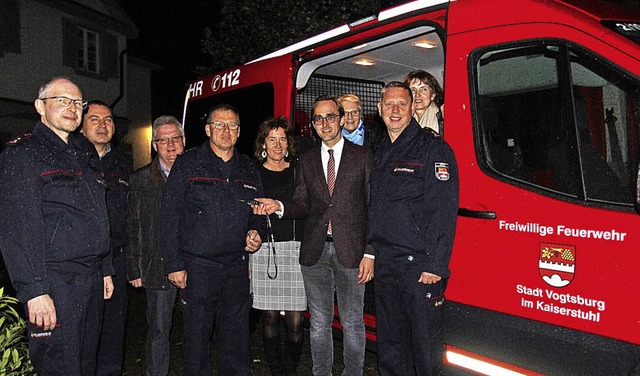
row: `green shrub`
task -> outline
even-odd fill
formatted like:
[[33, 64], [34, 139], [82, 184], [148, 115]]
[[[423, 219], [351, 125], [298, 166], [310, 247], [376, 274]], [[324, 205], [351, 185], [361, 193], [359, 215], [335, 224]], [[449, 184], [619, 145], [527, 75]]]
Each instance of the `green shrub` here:
[[4, 288], [0, 288], [0, 376], [14, 376], [35, 375], [29, 356], [28, 344], [26, 334], [26, 323], [19, 315], [14, 307], [18, 302], [16, 298], [4, 295]]

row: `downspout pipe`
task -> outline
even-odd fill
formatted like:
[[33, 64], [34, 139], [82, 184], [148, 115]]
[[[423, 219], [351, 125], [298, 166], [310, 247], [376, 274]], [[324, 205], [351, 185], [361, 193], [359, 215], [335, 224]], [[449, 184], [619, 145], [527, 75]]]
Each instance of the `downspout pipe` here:
[[124, 66], [125, 68], [124, 60], [127, 53], [127, 49], [124, 49], [119, 55], [119, 92], [118, 96], [112, 103], [110, 107], [113, 109], [120, 102], [124, 96], [125, 87]]

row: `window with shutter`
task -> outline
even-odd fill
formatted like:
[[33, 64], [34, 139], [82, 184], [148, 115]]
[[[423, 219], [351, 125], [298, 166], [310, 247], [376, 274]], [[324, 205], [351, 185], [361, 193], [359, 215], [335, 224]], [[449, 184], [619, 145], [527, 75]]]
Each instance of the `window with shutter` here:
[[110, 78], [118, 76], [118, 41], [117, 36], [107, 33], [95, 31], [82, 25], [79, 25], [68, 19], [63, 19], [63, 61], [64, 65], [74, 68], [76, 73], [89, 75], [94, 77], [97, 75], [102, 79]]
[[77, 45], [78, 47], [76, 52], [77, 60], [77, 67], [81, 70], [97, 74], [101, 73], [99, 57], [100, 51], [100, 38], [98, 33], [92, 31], [78, 26], [76, 30]]

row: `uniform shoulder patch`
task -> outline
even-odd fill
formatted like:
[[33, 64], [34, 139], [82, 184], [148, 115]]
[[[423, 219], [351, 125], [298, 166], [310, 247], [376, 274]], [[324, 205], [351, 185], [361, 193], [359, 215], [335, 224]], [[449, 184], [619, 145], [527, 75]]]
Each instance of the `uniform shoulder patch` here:
[[6, 144], [9, 145], [16, 145], [32, 136], [32, 132], [29, 131], [17, 136], [16, 136], [8, 141], [7, 142]]
[[444, 162], [435, 162], [435, 175], [438, 180], [444, 181], [448, 181], [450, 177], [449, 170], [449, 164]]

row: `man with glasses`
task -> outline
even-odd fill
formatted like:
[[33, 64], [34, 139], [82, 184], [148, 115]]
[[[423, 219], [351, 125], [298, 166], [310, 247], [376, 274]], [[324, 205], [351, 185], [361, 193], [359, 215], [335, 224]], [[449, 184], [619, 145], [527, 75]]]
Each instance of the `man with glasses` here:
[[358, 96], [352, 93], [343, 95], [337, 99], [343, 107], [345, 112], [345, 121], [342, 130], [342, 136], [352, 143], [370, 148], [375, 151], [375, 147], [383, 136], [382, 130], [377, 123], [365, 123], [362, 105], [362, 102]]
[[95, 154], [72, 133], [80, 124], [84, 104], [80, 89], [68, 78], [56, 77], [41, 85], [35, 105], [40, 118], [31, 133], [12, 140], [0, 158], [0, 212], [10, 217], [0, 222], [0, 246], [14, 287], [28, 314], [28, 334], [31, 359], [37, 374], [94, 375], [96, 366], [96, 357], [104, 299], [109, 299], [113, 291], [109, 238], [109, 221], [105, 199], [105, 183], [99, 172], [90, 168], [90, 160]]
[[106, 185], [106, 201], [110, 221], [111, 237], [112, 261], [115, 273], [112, 277], [114, 285], [114, 291], [111, 299], [105, 302], [98, 352], [97, 371], [96, 375], [120, 375], [123, 370], [124, 349], [127, 303], [124, 248], [128, 239], [125, 228], [127, 213], [127, 195], [129, 191], [129, 177], [132, 167], [131, 159], [115, 146], [112, 141], [115, 131], [115, 124], [112, 109], [106, 104], [98, 100], [88, 101], [84, 112], [81, 133], [95, 148]]
[[129, 237], [129, 244], [126, 251], [126, 260], [127, 278], [133, 287], [144, 287], [146, 295], [146, 316], [148, 327], [145, 350], [145, 363], [146, 375], [168, 375], [170, 360], [170, 342], [169, 338], [177, 289], [168, 279], [164, 272], [163, 255], [159, 245], [160, 233], [160, 220], [162, 204], [162, 197], [166, 182], [176, 159], [184, 150], [184, 130], [180, 122], [173, 116], [159, 116], [152, 124], [152, 145], [157, 154], [151, 163], [135, 171], [131, 176], [131, 188], [128, 200], [129, 214], [127, 220], [127, 230]]
[[312, 124], [323, 143], [301, 155], [296, 173], [298, 177], [292, 202], [281, 202], [271, 199], [257, 199], [263, 205], [258, 209], [271, 213], [275, 212], [283, 218], [306, 218], [304, 235], [300, 251], [300, 262], [306, 291], [311, 323], [310, 340], [314, 375], [327, 376], [332, 375], [333, 359], [332, 325], [334, 314], [334, 290], [337, 296], [338, 309], [343, 330], [343, 375], [354, 376], [363, 374], [366, 339], [363, 318], [365, 283], [373, 279], [374, 249], [366, 243], [367, 227], [367, 206], [369, 202], [369, 180], [372, 164], [372, 153], [370, 149], [344, 141], [341, 130], [345, 121], [343, 108], [335, 97], [324, 96], [317, 99], [313, 105]]
[[167, 182], [163, 200], [160, 243], [164, 253], [164, 269], [170, 281], [179, 288], [184, 314], [185, 362], [184, 375], [211, 375], [210, 343], [214, 332], [216, 337], [218, 373], [222, 375], [250, 375], [249, 315], [251, 304], [249, 291], [248, 252], [254, 252], [260, 248], [266, 227], [265, 217], [254, 215], [248, 203], [263, 194], [260, 176], [253, 160], [234, 149], [240, 133], [240, 119], [236, 109], [227, 104], [219, 104], [209, 111], [205, 128], [209, 140], [196, 149], [189, 150], [177, 158]]

